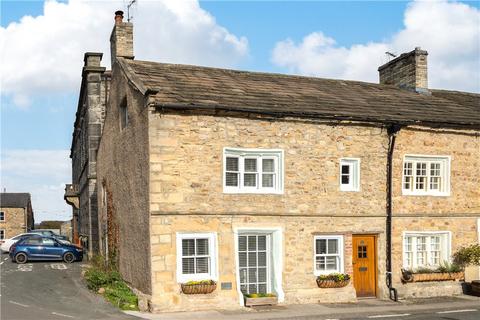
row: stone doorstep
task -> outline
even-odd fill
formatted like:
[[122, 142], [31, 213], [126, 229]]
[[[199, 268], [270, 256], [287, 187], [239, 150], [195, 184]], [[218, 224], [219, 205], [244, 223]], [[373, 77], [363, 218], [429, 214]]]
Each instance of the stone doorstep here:
[[260, 319], [264, 320], [269, 318], [282, 319], [287, 319], [326, 315], [357, 313], [398, 312], [404, 312], [415, 307], [415, 310], [432, 310], [445, 309], [451, 307], [459, 308], [477, 306], [480, 304], [480, 297], [468, 296], [459, 296], [455, 297], [431, 298], [409, 300], [404, 300], [400, 302], [387, 301], [377, 299], [361, 300], [355, 303], [335, 304], [308, 304], [282, 305], [267, 307], [255, 307], [236, 310], [220, 310], [189, 312], [170, 312], [153, 314], [149, 313], [133, 311], [126, 311], [125, 313], [145, 319], [156, 320], [183, 320], [196, 319], [215, 320], [228, 318], [234, 320], [253, 320]]

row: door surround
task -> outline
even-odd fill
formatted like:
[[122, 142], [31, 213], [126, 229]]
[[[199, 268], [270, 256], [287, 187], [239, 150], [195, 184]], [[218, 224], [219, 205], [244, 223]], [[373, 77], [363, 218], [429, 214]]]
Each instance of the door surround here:
[[285, 296], [282, 285], [283, 271], [283, 229], [280, 227], [250, 227], [246, 226], [244, 227], [237, 227], [233, 228], [234, 242], [235, 268], [237, 291], [240, 306], [244, 306], [244, 301], [243, 294], [240, 289], [239, 259], [238, 254], [238, 247], [239, 235], [246, 233], [251, 234], [270, 234], [271, 241], [271, 245], [270, 249], [271, 253], [271, 266], [273, 273], [273, 278], [271, 282], [271, 287], [274, 288], [276, 295], [277, 293], [278, 302], [284, 302]]
[[[352, 264], [353, 282], [356, 293], [358, 298], [367, 298], [372, 297], [374, 298], [378, 296], [378, 278], [379, 280], [378, 271], [378, 234], [370, 233], [359, 233], [357, 234], [352, 234]], [[355, 277], [356, 272], [355, 269], [360, 267], [355, 265], [359, 253], [359, 249], [355, 239], [362, 239], [360, 238], [371, 239], [374, 248], [369, 249], [364, 253], [369, 255], [370, 257], [373, 252], [373, 262], [369, 258], [368, 264], [369, 268], [374, 267], [370, 274], [372, 275], [374, 280], [366, 290], [372, 291], [372, 293], [364, 295], [359, 295], [357, 288], [359, 279]]]

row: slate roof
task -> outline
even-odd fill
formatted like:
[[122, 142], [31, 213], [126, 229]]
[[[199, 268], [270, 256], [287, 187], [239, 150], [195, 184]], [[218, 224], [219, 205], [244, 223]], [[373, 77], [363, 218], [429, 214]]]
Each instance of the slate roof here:
[[7, 208], [23, 208], [28, 207], [29, 201], [30, 203], [30, 198], [31, 198], [29, 193], [0, 193], [0, 207]]
[[411, 124], [425, 124], [433, 126], [459, 126], [480, 129], [480, 94], [438, 90], [433, 90], [431, 95], [420, 94], [391, 86], [364, 82], [338, 80], [277, 74], [241, 71], [186, 65], [169, 64], [125, 59], [120, 58], [119, 62], [129, 79], [144, 94], [148, 91], [158, 91], [154, 96], [157, 107], [185, 109], [203, 109], [227, 111], [235, 111], [284, 116], [324, 118], [329, 119]]

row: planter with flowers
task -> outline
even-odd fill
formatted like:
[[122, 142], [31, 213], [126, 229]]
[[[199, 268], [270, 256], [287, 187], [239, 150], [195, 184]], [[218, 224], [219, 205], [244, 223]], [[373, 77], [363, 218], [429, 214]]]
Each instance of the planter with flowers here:
[[201, 281], [191, 281], [184, 283], [181, 284], [181, 289], [184, 294], [208, 294], [213, 292], [216, 288], [216, 282], [212, 280], [203, 280]]
[[464, 280], [464, 275], [463, 268], [457, 264], [453, 263], [445, 263], [439, 267], [432, 268], [424, 267], [419, 268], [411, 270], [402, 269], [402, 282], [418, 282], [441, 281], [447, 281]]
[[244, 305], [247, 307], [266, 305], [275, 305], [278, 303], [278, 299], [276, 295], [275, 294], [267, 293], [255, 293], [253, 294], [244, 294]]
[[339, 288], [344, 287], [348, 285], [350, 281], [350, 276], [349, 274], [337, 273], [333, 273], [331, 274], [325, 275], [321, 275], [317, 277], [316, 281], [319, 288]]

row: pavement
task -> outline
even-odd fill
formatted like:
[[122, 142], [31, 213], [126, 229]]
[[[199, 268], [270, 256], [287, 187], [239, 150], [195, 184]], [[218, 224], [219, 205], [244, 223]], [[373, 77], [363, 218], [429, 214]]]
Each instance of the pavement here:
[[165, 320], [217, 320], [221, 319], [238, 320], [258, 320], [283, 319], [302, 320], [379, 319], [422, 320], [426, 319], [441, 320], [480, 320], [480, 297], [466, 296], [442, 298], [410, 300], [401, 302], [383, 301], [375, 299], [367, 299], [351, 304], [325, 304], [285, 305], [238, 309], [234, 310], [216, 310], [197, 312], [183, 312], [154, 314], [139, 312], [123, 312], [111, 305], [100, 296], [87, 290], [81, 276], [81, 270], [87, 266], [82, 263], [66, 264], [62, 262], [35, 262], [19, 265], [10, 261], [7, 255], [0, 255], [1, 276], [0, 281], [1, 291], [0, 320], [63, 320], [67, 319], [90, 320], [100, 319], [111, 320], [136, 319]]
[[410, 300], [398, 302], [369, 299], [361, 300], [357, 303], [345, 304], [312, 304], [247, 308], [239, 310], [221, 310], [197, 312], [183, 312], [155, 314], [139, 312], [128, 312], [128, 314], [151, 320], [218, 320], [222, 319], [237, 320], [267, 320], [280, 319], [303, 320], [318, 320], [389, 319], [412, 320], [480, 320], [480, 298], [471, 296], [452, 297]]
[[22, 265], [11, 262], [6, 254], [2, 254], [0, 262], [1, 275], [0, 282], [1, 291], [0, 320], [66, 320], [70, 319], [87, 320], [103, 319], [107, 320], [140, 319], [132, 315], [127, 315], [107, 302], [100, 296], [88, 291], [82, 281], [81, 272], [86, 265], [78, 262], [71, 264], [59, 262], [33, 262]]

